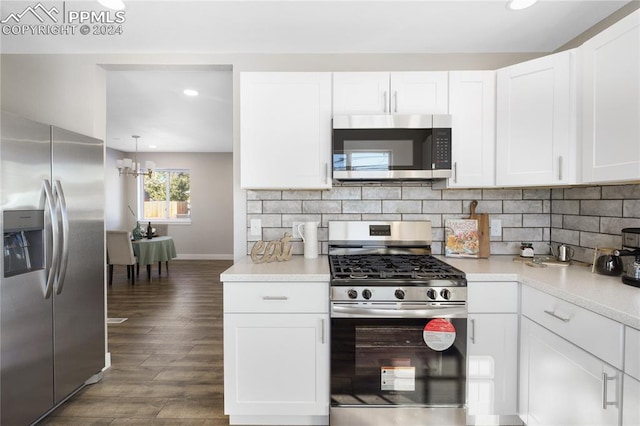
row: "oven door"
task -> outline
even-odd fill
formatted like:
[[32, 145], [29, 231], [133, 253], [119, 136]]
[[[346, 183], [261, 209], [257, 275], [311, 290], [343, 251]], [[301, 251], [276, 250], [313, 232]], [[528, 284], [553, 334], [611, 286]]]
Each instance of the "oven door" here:
[[[425, 318], [368, 318], [356, 317], [331, 317], [331, 425], [436, 424], [465, 424], [466, 383], [466, 316], [452, 315], [445, 319], [436, 315]], [[390, 411], [382, 408], [395, 408]]]

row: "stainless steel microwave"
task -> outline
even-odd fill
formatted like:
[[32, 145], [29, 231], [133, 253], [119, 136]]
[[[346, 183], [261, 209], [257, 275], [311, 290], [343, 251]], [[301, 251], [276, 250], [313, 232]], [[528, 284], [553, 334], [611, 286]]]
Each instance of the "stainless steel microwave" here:
[[451, 151], [451, 115], [338, 115], [333, 118], [332, 147], [333, 178], [337, 180], [418, 180], [450, 177], [452, 168]]

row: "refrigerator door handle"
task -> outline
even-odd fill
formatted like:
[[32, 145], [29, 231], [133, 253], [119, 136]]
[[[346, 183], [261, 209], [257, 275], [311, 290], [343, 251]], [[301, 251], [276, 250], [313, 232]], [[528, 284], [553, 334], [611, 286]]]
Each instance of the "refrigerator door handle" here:
[[54, 199], [51, 186], [49, 181], [45, 179], [42, 184], [40, 208], [44, 208], [46, 202], [46, 208], [49, 213], [52, 232], [52, 245], [51, 243], [52, 251], [51, 263], [46, 278], [46, 284], [44, 290], [44, 298], [48, 299], [52, 296], [53, 285], [59, 261], [59, 252], [58, 248], [59, 244], [59, 237], [58, 224]]
[[56, 280], [57, 284], [56, 289], [56, 294], [61, 294], [63, 289], [67, 269], [69, 254], [69, 223], [67, 206], [61, 182], [57, 179], [54, 184], [54, 195], [56, 198], [56, 203], [59, 204], [59, 212], [61, 217], [62, 231], [61, 239], [62, 241], [62, 251], [60, 260], [60, 265], [56, 275], [57, 275]]

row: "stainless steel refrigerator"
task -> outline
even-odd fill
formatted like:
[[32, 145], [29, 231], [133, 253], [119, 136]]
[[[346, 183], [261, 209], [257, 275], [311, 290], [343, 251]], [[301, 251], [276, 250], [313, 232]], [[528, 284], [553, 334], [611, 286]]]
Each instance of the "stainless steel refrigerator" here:
[[87, 380], [100, 373], [105, 364], [104, 217], [104, 149], [102, 141], [48, 125], [31, 121], [3, 111], [0, 117], [0, 195], [1, 206], [0, 225], [3, 231], [3, 252], [0, 269], [0, 425], [21, 425], [33, 423], [83, 386]]

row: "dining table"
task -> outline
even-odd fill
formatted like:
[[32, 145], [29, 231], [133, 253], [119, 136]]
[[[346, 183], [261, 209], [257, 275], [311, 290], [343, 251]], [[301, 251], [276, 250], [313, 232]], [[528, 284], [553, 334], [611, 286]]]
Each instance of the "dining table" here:
[[161, 268], [162, 262], [165, 262], [167, 273], [168, 273], [168, 261], [177, 257], [174, 242], [172, 236], [158, 236], [150, 239], [146, 238], [132, 241], [133, 250], [137, 259], [138, 265], [146, 266], [148, 279], [151, 280], [151, 265], [157, 262], [159, 266], [158, 270], [158, 274], [161, 275]]

